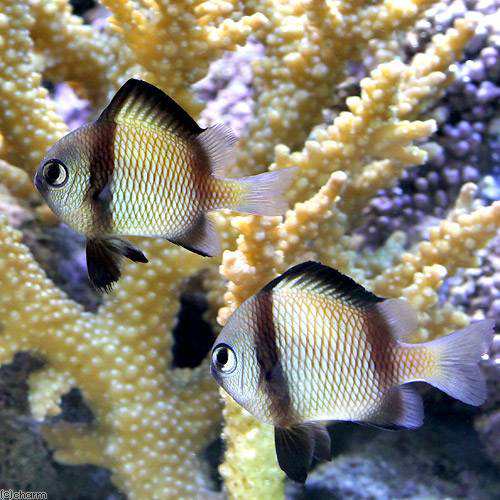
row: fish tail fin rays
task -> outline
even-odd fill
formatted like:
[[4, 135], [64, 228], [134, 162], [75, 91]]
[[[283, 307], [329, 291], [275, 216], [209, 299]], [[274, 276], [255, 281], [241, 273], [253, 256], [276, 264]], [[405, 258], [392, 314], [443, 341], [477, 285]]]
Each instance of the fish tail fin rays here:
[[246, 213], [273, 216], [286, 214], [285, 213], [289, 205], [285, 197], [285, 194], [295, 175], [297, 168], [294, 167], [260, 174], [240, 179], [238, 181], [243, 191], [241, 201], [233, 209]]
[[298, 482], [304, 483], [314, 458], [321, 460], [331, 460], [331, 442], [329, 434], [324, 425], [317, 423], [305, 423], [289, 428], [285, 428], [275, 427], [275, 443], [277, 458], [280, 467], [286, 474], [291, 479]]
[[237, 138], [229, 126], [222, 124], [217, 124], [204, 130], [198, 135], [197, 139], [207, 157], [211, 173], [220, 176], [224, 174], [227, 167], [233, 162], [235, 154], [234, 149]]
[[486, 353], [493, 337], [494, 331], [494, 320], [483, 320], [472, 324], [460, 330], [454, 332], [444, 337], [429, 342], [425, 345], [437, 355], [437, 365], [434, 374], [423, 379], [427, 382], [458, 400], [471, 405], [478, 406], [484, 403], [487, 395], [485, 379], [478, 364], [482, 355]]
[[90, 283], [97, 291], [104, 292], [110, 292], [114, 283], [117, 282], [121, 275], [121, 259], [125, 257], [135, 262], [148, 263], [147, 259], [141, 251], [133, 246], [129, 242], [116, 238], [110, 239], [88, 239], [86, 246], [87, 267]]
[[221, 249], [220, 239], [214, 224], [212, 220], [206, 215], [202, 215], [196, 224], [190, 228], [187, 232], [179, 237], [168, 239], [173, 243], [181, 246], [193, 252], [205, 257], [211, 257], [219, 254]]
[[417, 428], [422, 425], [424, 413], [422, 399], [415, 389], [409, 386], [400, 386], [391, 388], [382, 400], [382, 404], [374, 418], [368, 419], [368, 423], [382, 428], [394, 430], [408, 428]]

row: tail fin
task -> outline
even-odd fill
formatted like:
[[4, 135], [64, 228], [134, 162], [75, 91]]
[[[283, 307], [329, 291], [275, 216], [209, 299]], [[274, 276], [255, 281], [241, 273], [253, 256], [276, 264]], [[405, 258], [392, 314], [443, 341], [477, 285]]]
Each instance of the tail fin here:
[[487, 351], [492, 339], [494, 331], [494, 320], [484, 320], [472, 324], [447, 336], [431, 341], [426, 345], [438, 355], [438, 365], [436, 374], [430, 378], [424, 380], [453, 397], [467, 404], [478, 406], [486, 400], [486, 383], [478, 365], [481, 355]]
[[293, 167], [271, 172], [267, 172], [260, 174], [244, 178], [238, 180], [245, 191], [240, 202], [234, 209], [242, 212], [259, 215], [283, 215], [288, 208], [288, 203], [284, 195], [290, 185], [298, 168]]

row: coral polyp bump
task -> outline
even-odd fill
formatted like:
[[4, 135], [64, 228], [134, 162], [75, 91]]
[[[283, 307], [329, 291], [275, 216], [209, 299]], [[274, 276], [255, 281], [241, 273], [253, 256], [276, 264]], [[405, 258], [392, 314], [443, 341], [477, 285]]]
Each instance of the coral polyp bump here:
[[[285, 478], [276, 461], [271, 427], [261, 424], [218, 391], [210, 375], [208, 358], [195, 367], [178, 367], [174, 358], [174, 336], [182, 290], [194, 286], [209, 306], [205, 316], [215, 334], [244, 300], [292, 265], [314, 259], [345, 273], [381, 297], [406, 298], [417, 312], [419, 325], [413, 341], [428, 341], [498, 311], [498, 260], [491, 248], [499, 229], [498, 164], [498, 29], [491, 18], [498, 9], [496, 2], [370, 1], [293, 1], [103, 0], [83, 19], [73, 14], [69, 0], [0, 0], [0, 363], [8, 366], [19, 352], [29, 352], [41, 365], [27, 374], [29, 410], [16, 408], [16, 418], [28, 419], [61, 464], [90, 464], [110, 470], [112, 483], [130, 498], [204, 498], [221, 494], [208, 473], [203, 451], [221, 434], [226, 446], [220, 470], [225, 494], [233, 498], [283, 498]], [[137, 239], [150, 264], [125, 263], [121, 279], [112, 295], [80, 302], [82, 283], [75, 278], [81, 258], [73, 247], [58, 250], [59, 260], [70, 259], [72, 266], [44, 257], [44, 248], [33, 235], [49, 238], [56, 224], [29, 182], [45, 151], [73, 127], [97, 116], [119, 87], [131, 77], [154, 83], [207, 126], [220, 121], [230, 124], [240, 137], [232, 176], [299, 167], [287, 196], [291, 209], [282, 217], [245, 216], [221, 212], [213, 215], [224, 248], [221, 256], [207, 260], [162, 240]], [[70, 422], [64, 411], [69, 392], [77, 388], [93, 418], [85, 421]], [[68, 240], [74, 237], [68, 230], [56, 229]]]

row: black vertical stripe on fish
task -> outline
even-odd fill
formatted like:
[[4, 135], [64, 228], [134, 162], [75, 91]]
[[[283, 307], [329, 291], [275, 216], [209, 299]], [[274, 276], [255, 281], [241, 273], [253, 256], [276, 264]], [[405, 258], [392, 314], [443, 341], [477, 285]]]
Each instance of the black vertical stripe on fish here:
[[[371, 358], [379, 383], [384, 385], [390, 383], [397, 368], [398, 362], [395, 351], [389, 347], [393, 341], [386, 321], [377, 308], [373, 308], [367, 313], [367, 318], [364, 323], [366, 339], [370, 346]], [[382, 331], [386, 334], [381, 335]]]
[[121, 275], [121, 259], [125, 257], [135, 262], [148, 263], [147, 259], [141, 251], [133, 246], [127, 241], [117, 238], [110, 239], [87, 239], [86, 252], [87, 266], [89, 278], [92, 285], [96, 290], [101, 291], [110, 292], [112, 287], [113, 283], [117, 282]]
[[317, 423], [304, 423], [288, 428], [275, 427], [275, 445], [278, 462], [282, 470], [292, 479], [298, 482], [304, 483], [314, 458], [321, 460], [331, 460], [331, 442], [330, 437], [324, 425]]
[[110, 209], [112, 200], [112, 189], [111, 189], [114, 171], [114, 161], [115, 163], [114, 153], [115, 125], [111, 125], [103, 130], [103, 135], [98, 139], [99, 143], [98, 147], [93, 148], [92, 155], [90, 159], [90, 168], [89, 189], [88, 194], [94, 220], [94, 227], [99, 228], [101, 232], [109, 231], [112, 225], [113, 216]]
[[[397, 318], [388, 321], [389, 317], [381, 312], [379, 303], [378, 307], [373, 307], [367, 313], [364, 328], [366, 339], [368, 343], [378, 385], [382, 387], [386, 387], [391, 385], [400, 362], [397, 356], [397, 352], [390, 347], [394, 337], [393, 333], [395, 325], [401, 331], [401, 326], [397, 324]], [[418, 427], [422, 424], [423, 409], [420, 395], [410, 387], [401, 386], [391, 388], [374, 409], [369, 421], [373, 425], [384, 429], [395, 430]], [[394, 310], [400, 311], [403, 318], [408, 318], [407, 306], [402, 300]]]
[[285, 425], [289, 422], [294, 420], [288, 382], [283, 369], [277, 344], [276, 332], [273, 319], [272, 308], [273, 303], [272, 294], [267, 293], [258, 298], [258, 303], [259, 316], [258, 320], [260, 324], [256, 330], [255, 340], [256, 358], [260, 370], [259, 379], [259, 384], [268, 396], [270, 405], [270, 411], [274, 421], [279, 424]]

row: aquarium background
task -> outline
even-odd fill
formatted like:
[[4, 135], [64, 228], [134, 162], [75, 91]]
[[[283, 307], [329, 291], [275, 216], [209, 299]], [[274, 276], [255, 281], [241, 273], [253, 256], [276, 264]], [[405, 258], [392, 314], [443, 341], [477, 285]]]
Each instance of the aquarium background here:
[[[482, 366], [488, 380], [489, 398], [481, 408], [469, 407], [422, 383], [426, 420], [417, 431], [388, 432], [349, 423], [333, 423], [330, 428], [334, 454], [331, 462], [316, 465], [304, 487], [285, 480], [275, 463], [271, 432], [222, 398], [208, 375], [207, 355], [220, 326], [232, 310], [284, 266], [308, 258], [326, 260], [384, 296], [405, 296], [419, 309], [419, 341], [454, 330], [471, 320], [493, 318], [500, 327], [500, 115], [500, 5], [499, 1], [317, 2], [118, 1], [0, 1], [0, 212], [3, 216], [0, 231], [0, 488], [47, 492], [50, 499], [178, 498], [276, 498], [319, 499], [452, 498], [493, 499], [500, 490], [500, 338], [498, 333]], [[181, 102], [205, 126], [222, 121], [231, 126], [242, 142], [234, 173], [246, 173], [298, 164], [304, 174], [289, 197], [299, 204], [285, 227], [276, 232], [277, 221], [221, 215], [218, 224], [227, 252], [214, 264], [187, 255], [163, 242], [152, 242], [144, 249], [153, 256], [150, 272], [132, 263], [114, 297], [104, 299], [88, 286], [83, 238], [55, 220], [31, 187], [31, 173], [46, 148], [63, 134], [94, 118], [121, 84], [133, 75], [152, 81]], [[412, 85], [401, 91], [412, 111], [384, 118], [365, 78], [383, 78], [375, 70], [385, 64], [394, 85], [400, 85], [394, 63], [408, 64], [433, 44], [443, 50], [414, 65], [424, 76], [404, 73]], [[373, 111], [358, 119], [368, 126], [343, 118], [362, 91]], [[460, 18], [473, 24], [451, 44], [434, 35], [447, 33]], [[313, 198], [334, 171], [350, 169], [351, 185], [338, 177], [320, 197]], [[341, 143], [340, 151], [364, 147], [361, 157], [345, 158], [327, 141]], [[441, 57], [433, 75], [425, 80], [425, 67]], [[322, 24], [339, 4], [343, 16]], [[372, 133], [391, 123], [397, 130]], [[381, 86], [383, 103], [390, 83]], [[430, 238], [431, 248], [415, 246]], [[389, 106], [398, 107], [404, 99], [397, 97]], [[417, 257], [400, 261], [405, 251]], [[377, 137], [386, 149], [377, 149]]]

